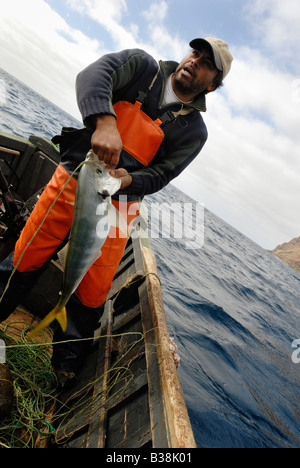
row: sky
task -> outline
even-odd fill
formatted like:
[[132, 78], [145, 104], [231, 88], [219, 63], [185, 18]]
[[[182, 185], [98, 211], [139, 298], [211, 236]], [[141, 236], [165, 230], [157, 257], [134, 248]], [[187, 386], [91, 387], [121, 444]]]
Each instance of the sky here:
[[7, 71], [68, 113], [81, 120], [76, 101], [75, 90], [76, 75], [86, 66], [104, 54], [134, 47], [145, 49], [156, 59], [180, 61], [189, 51], [189, 42], [196, 37], [216, 36], [226, 41], [234, 57], [232, 68], [221, 89], [207, 96], [207, 112], [202, 114], [210, 135], [205, 146], [194, 162], [173, 182], [176, 186], [262, 247], [270, 250], [300, 235], [300, 51], [300, 4], [299, 0], [104, 0], [0, 0], [0, 67]]

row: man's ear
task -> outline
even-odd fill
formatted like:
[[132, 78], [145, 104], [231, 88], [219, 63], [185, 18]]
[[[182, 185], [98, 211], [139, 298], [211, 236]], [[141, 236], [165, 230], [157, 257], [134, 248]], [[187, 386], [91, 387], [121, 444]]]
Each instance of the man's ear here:
[[207, 93], [209, 93], [215, 91], [216, 87], [216, 85], [212, 84], [211, 85], [207, 87], [206, 92]]

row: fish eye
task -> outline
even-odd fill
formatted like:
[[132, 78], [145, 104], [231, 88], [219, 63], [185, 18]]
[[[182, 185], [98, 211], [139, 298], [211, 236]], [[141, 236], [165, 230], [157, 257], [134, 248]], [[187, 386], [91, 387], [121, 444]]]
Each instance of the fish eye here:
[[105, 200], [108, 196], [109, 198], [109, 194], [108, 190], [104, 189], [102, 192], [98, 191], [98, 195], [102, 198], [101, 199]]

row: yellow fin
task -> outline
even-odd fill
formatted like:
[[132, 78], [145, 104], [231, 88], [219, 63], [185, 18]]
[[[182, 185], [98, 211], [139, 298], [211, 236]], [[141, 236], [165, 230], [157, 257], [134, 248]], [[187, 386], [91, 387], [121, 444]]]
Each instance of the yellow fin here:
[[48, 326], [56, 319], [59, 323], [64, 333], [66, 331], [67, 325], [67, 321], [66, 308], [64, 307], [60, 309], [58, 309], [56, 305], [56, 307], [51, 311], [50, 311], [46, 317], [29, 333], [29, 337], [33, 338]]
[[66, 309], [64, 306], [59, 312], [56, 317], [56, 319], [59, 323], [63, 332], [66, 332], [67, 326], [67, 316]]

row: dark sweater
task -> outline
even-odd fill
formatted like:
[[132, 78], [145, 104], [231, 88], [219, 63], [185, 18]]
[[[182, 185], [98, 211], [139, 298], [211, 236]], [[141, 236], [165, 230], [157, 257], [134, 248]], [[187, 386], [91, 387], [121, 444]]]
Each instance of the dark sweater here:
[[[145, 51], [137, 49], [132, 49], [104, 56], [79, 73], [76, 83], [77, 100], [84, 124], [92, 133], [94, 129], [94, 115], [109, 114], [115, 115], [113, 104], [121, 100], [134, 103], [139, 91], [146, 92], [158, 70], [158, 63]], [[207, 139], [207, 130], [199, 111], [205, 111], [205, 95], [199, 95], [193, 102], [185, 107], [190, 107], [194, 110], [186, 115], [180, 115], [174, 120], [161, 126], [166, 136], [149, 166], [144, 166], [123, 150], [121, 153], [118, 167], [122, 167], [128, 170], [132, 177], [132, 184], [124, 191], [120, 191], [119, 194], [128, 194], [130, 199], [141, 199], [146, 195], [159, 191], [184, 170], [199, 153]], [[161, 103], [163, 99], [166, 80], [177, 68], [177, 62], [160, 62], [161, 69], [152, 89], [141, 109], [154, 120], [159, 117], [167, 111], [178, 112], [183, 106], [177, 102], [162, 108]]]

